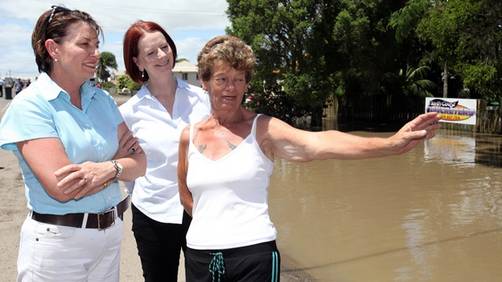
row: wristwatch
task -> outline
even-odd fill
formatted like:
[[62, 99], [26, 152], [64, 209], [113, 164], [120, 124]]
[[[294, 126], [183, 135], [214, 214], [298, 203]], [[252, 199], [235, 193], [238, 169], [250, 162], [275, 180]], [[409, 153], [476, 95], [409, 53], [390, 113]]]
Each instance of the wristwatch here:
[[121, 165], [118, 161], [114, 160], [111, 160], [112, 164], [113, 163], [115, 170], [115, 176], [114, 178], [115, 180], [119, 178], [122, 173], [124, 168], [122, 164]]

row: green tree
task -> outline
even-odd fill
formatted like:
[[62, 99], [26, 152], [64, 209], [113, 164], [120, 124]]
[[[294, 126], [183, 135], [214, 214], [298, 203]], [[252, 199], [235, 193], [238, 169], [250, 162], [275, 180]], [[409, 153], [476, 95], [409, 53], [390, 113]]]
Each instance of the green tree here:
[[[342, 104], [339, 108], [343, 111], [343, 117], [370, 116], [372, 120], [387, 121], [391, 118], [390, 112], [392, 108], [392, 95], [399, 95], [402, 89], [398, 75], [399, 69], [405, 69], [407, 65], [414, 65], [413, 59], [410, 58], [409, 51], [414, 49], [408, 45], [398, 44], [394, 31], [388, 26], [393, 12], [398, 10], [402, 7], [400, 1], [380, 1], [372, 0], [358, 1], [342, 0], [339, 5], [340, 9], [336, 14], [336, 19], [333, 26], [332, 36], [337, 53], [335, 64], [337, 64], [336, 76], [341, 82], [337, 84], [339, 88], [338, 91], [344, 94], [341, 100]], [[379, 115], [374, 114], [377, 110]]]
[[404, 7], [393, 15], [390, 25], [396, 32], [398, 40], [405, 41], [416, 36], [423, 42], [422, 49], [426, 49], [425, 53], [416, 57], [429, 64], [436, 63], [442, 67], [443, 97], [448, 95], [448, 82], [452, 74], [459, 79], [465, 88], [469, 88], [470, 97], [484, 97], [490, 99], [497, 97], [502, 83], [501, 79], [502, 65], [500, 54], [502, 47], [502, 21], [500, 17], [502, 13], [502, 2], [494, 0], [438, 0], [434, 1], [422, 0], [409, 0]]
[[[328, 97], [343, 104], [343, 114], [354, 115], [362, 112], [375, 110], [370, 101], [387, 101], [385, 106], [389, 111], [398, 108], [392, 105], [392, 95], [401, 95], [395, 100], [411, 104], [415, 101], [412, 97], [436, 94], [434, 85], [443, 82], [443, 94], [448, 95], [448, 80], [452, 94], [464, 87], [471, 97], [486, 97], [490, 99], [500, 96], [502, 65], [500, 55], [502, 48], [502, 2], [495, 0], [419, 0], [397, 1], [365, 0], [358, 1], [348, 0], [229, 0], [228, 13], [231, 25], [226, 32], [239, 36], [251, 45], [257, 56], [257, 71], [246, 103], [260, 111], [275, 115], [287, 120], [307, 112], [312, 113], [312, 126], [320, 126], [322, 107]], [[450, 77], [456, 78], [452, 84]]]
[[100, 54], [99, 62], [97, 67], [96, 74], [98, 78], [101, 82], [104, 82], [108, 80], [108, 79], [111, 75], [109, 71], [109, 68], [116, 70], [117, 70], [117, 63], [114, 54], [110, 52], [105, 51]]
[[428, 51], [427, 46], [418, 37], [416, 30], [417, 26], [424, 17], [431, 6], [429, 0], [414, 0], [412, 1], [408, 1], [407, 4], [400, 9], [392, 13], [388, 25], [391, 31], [393, 31], [399, 53], [398, 56], [399, 62], [402, 64], [401, 69], [419, 65], [421, 65], [420, 61], [425, 57]]
[[443, 67], [442, 77], [443, 85], [443, 97], [448, 97], [448, 85], [450, 69], [449, 68], [455, 59], [456, 55], [455, 50], [458, 39], [457, 24], [456, 17], [457, 17], [455, 9], [451, 9], [448, 0], [436, 0], [432, 5], [430, 9], [418, 24], [417, 31], [419, 38], [431, 42], [434, 47], [431, 53], [434, 58], [438, 59]]
[[328, 22], [333, 19], [332, 10], [336, 4], [332, 1], [312, 0], [277, 0], [273, 1], [261, 0], [249, 0], [245, 1], [229, 0], [229, 7], [227, 13], [232, 24], [227, 32], [238, 36], [251, 45], [256, 54], [258, 65], [255, 77], [252, 83], [250, 93], [253, 103], [257, 110], [269, 113], [289, 121], [296, 115], [301, 115], [309, 111], [312, 115], [312, 126], [320, 128], [322, 108], [327, 96], [335, 94], [336, 85], [333, 81], [333, 73], [330, 69], [329, 61], [335, 59], [326, 55], [332, 53], [332, 38], [324, 33], [331, 34], [332, 25]]
[[498, 100], [502, 98], [500, 89], [502, 89], [502, 59], [501, 55], [502, 47], [502, 2], [493, 0], [466, 0], [465, 3], [459, 1], [455, 1], [450, 4], [457, 9], [463, 8], [463, 13], [459, 13], [458, 20], [460, 28], [460, 33], [456, 51], [458, 59], [454, 67], [459, 74], [463, 81], [464, 87], [468, 89], [471, 96], [475, 98], [484, 98], [490, 100]]
[[[372, 0], [357, 1], [347, 0], [279, 0], [272, 1], [258, 0], [237, 1], [230, 0], [228, 13], [232, 26], [226, 31], [240, 37], [252, 45], [258, 59], [257, 78], [252, 88], [253, 100], [269, 106], [268, 101], [280, 101], [289, 115], [293, 110], [300, 114], [306, 111], [312, 113], [312, 127], [320, 127], [322, 108], [328, 97], [332, 98], [336, 104], [341, 96], [344, 103], [357, 104], [358, 97], [372, 95], [392, 95], [385, 92], [384, 84], [390, 73], [395, 74], [409, 63], [400, 60], [400, 52], [393, 31], [387, 27], [392, 13], [402, 7], [400, 2]], [[258, 100], [256, 96], [265, 96]], [[278, 111], [270, 111], [276, 115]], [[356, 107], [350, 107], [356, 112]]]
[[434, 96], [432, 92], [436, 86], [432, 81], [426, 78], [428, 73], [430, 69], [428, 66], [422, 66], [417, 68], [413, 68], [401, 69], [399, 73], [399, 78], [402, 82], [401, 81], [402, 88], [402, 92], [404, 95], [413, 96], [429, 97]]
[[141, 85], [135, 82], [127, 75], [119, 75], [117, 78], [117, 85], [118, 91], [120, 91], [125, 88], [130, 89], [128, 90], [134, 91], [138, 90], [141, 86]]

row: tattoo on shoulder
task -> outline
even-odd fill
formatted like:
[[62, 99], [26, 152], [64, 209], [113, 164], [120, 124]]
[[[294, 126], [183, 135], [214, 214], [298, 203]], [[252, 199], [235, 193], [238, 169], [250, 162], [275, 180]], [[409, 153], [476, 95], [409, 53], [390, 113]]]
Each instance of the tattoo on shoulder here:
[[206, 149], [207, 148], [207, 144], [200, 144], [198, 147], [199, 152], [203, 153]]
[[231, 150], [234, 150], [237, 146], [231, 143], [230, 143], [227, 139], [226, 142], [228, 146]]

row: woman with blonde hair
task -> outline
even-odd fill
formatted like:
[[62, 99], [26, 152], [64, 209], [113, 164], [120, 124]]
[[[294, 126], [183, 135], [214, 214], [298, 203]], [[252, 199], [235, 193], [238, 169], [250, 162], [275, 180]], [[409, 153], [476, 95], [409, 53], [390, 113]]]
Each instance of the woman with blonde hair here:
[[180, 143], [178, 172], [181, 200], [186, 210], [193, 218], [187, 234], [186, 271], [188, 281], [278, 281], [280, 273], [280, 256], [276, 246], [276, 230], [269, 217], [267, 200], [269, 181], [273, 168], [273, 160], [277, 158], [301, 162], [324, 159], [357, 159], [388, 156], [409, 151], [422, 141], [433, 136], [438, 127], [436, 113], [423, 114], [406, 124], [395, 134], [387, 138], [366, 138], [336, 131], [311, 132], [297, 129], [276, 118], [255, 113], [244, 108], [241, 103], [250, 82], [256, 59], [251, 48], [238, 38], [231, 36], [218, 36], [209, 41], [198, 56], [199, 75], [204, 88], [208, 91], [211, 104], [211, 115], [202, 121], [191, 125], [183, 131]]

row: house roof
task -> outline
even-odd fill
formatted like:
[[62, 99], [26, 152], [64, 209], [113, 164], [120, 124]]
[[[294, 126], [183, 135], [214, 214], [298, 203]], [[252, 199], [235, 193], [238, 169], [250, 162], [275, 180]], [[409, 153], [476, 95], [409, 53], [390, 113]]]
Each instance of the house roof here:
[[187, 60], [186, 59], [182, 59], [178, 61], [177, 60], [175, 67], [173, 68], [173, 72], [179, 72], [188, 73], [195, 72], [195, 74], [198, 70], [198, 67]]

